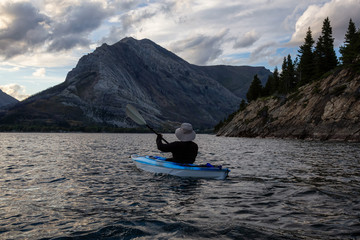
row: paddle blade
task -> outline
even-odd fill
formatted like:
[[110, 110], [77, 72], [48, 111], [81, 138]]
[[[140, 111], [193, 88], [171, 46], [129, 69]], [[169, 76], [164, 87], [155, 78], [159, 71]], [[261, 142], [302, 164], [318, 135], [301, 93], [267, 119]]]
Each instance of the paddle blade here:
[[130, 118], [135, 122], [140, 125], [146, 125], [146, 122], [139, 112], [138, 112], [136, 108], [129, 104], [126, 107], [126, 115]]

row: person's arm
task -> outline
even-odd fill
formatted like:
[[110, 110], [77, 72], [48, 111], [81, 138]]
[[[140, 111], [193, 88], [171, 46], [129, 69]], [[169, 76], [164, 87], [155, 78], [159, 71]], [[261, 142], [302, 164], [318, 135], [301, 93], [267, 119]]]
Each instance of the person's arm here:
[[160, 134], [158, 134], [156, 139], [157, 147], [160, 151], [167, 152], [171, 152], [173, 150], [174, 144], [172, 143], [166, 144], [162, 143], [162, 135]]

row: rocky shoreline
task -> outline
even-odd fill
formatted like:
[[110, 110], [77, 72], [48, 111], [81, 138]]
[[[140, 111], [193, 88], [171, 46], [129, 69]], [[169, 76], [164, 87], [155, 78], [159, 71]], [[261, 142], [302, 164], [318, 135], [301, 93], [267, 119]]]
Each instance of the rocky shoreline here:
[[230, 122], [223, 126], [217, 133], [218, 136], [239, 137], [266, 137], [300, 139], [344, 141], [360, 142], [360, 72], [348, 69], [337, 69], [321, 80], [311, 83], [300, 88], [295, 92], [285, 96], [275, 96], [259, 99], [250, 103], [244, 110], [237, 113]]

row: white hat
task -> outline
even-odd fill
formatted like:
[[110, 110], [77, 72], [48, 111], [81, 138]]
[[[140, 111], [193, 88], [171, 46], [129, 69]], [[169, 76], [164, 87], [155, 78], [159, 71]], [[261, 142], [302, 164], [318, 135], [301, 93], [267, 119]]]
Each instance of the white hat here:
[[195, 139], [196, 135], [196, 134], [193, 130], [192, 125], [189, 123], [182, 123], [179, 129], [178, 127], [175, 132], [176, 137], [181, 141], [185, 142], [187, 141], [191, 141]]

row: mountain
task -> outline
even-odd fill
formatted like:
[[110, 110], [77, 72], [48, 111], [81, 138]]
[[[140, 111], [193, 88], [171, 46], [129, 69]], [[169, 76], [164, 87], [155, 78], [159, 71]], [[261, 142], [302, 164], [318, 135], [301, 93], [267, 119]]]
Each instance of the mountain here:
[[239, 66], [233, 66], [221, 65], [219, 66], [204, 66], [200, 67], [209, 76], [217, 81], [229, 90], [242, 99], [246, 99], [246, 94], [248, 90], [255, 75], [259, 77], [264, 87], [268, 78], [271, 73], [269, 70], [264, 67]]
[[224, 126], [218, 131], [217, 135], [237, 137], [266, 137], [307, 139], [353, 141], [360, 142], [360, 75], [359, 71], [344, 68], [338, 69], [328, 76], [320, 80], [304, 86], [297, 91], [284, 97], [274, 97], [263, 99], [259, 99], [250, 103], [244, 110], [237, 113], [229, 123]]
[[16, 104], [14, 103], [20, 102], [18, 100], [5, 93], [0, 89], [0, 108], [7, 106], [11, 104]]
[[[239, 85], [250, 83], [253, 77], [249, 78], [247, 71], [252, 70], [251, 74], [267, 72], [263, 68], [237, 67], [228, 68], [224, 66], [203, 67], [190, 64], [174, 54], [151, 41], [147, 39], [137, 40], [130, 38], [125, 38], [113, 45], [104, 44], [93, 52], [82, 57], [75, 68], [68, 73], [65, 82], [39, 93], [29, 98], [12, 108], [0, 122], [4, 124], [53, 125], [66, 127], [96, 125], [109, 125], [126, 128], [136, 126], [133, 122], [125, 116], [125, 108], [128, 103], [133, 104], [141, 113], [151, 126], [169, 128], [181, 122], [191, 122], [195, 128], [210, 128], [230, 113], [237, 109], [242, 97]], [[240, 84], [231, 83], [240, 80]], [[227, 77], [222, 81], [222, 75]], [[272, 74], [267, 69], [268, 75]]]

